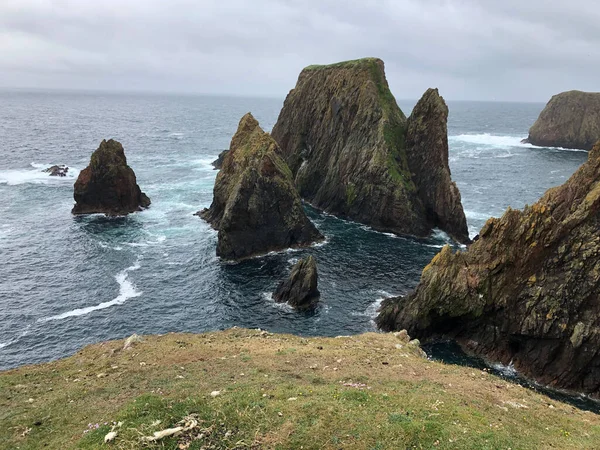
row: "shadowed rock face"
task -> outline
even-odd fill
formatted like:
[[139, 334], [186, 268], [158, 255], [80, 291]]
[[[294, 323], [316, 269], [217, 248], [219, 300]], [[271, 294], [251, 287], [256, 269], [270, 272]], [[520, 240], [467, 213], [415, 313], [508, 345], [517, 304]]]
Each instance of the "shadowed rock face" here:
[[270, 135], [264, 132], [252, 115], [248, 113], [241, 119], [238, 129], [231, 142], [230, 151], [225, 155], [221, 169], [215, 181], [214, 198], [210, 208], [202, 211], [198, 214], [218, 231], [217, 255], [226, 259], [237, 260], [260, 254], [292, 247], [306, 246], [324, 238], [305, 215], [300, 198], [294, 186], [290, 170], [280, 156], [277, 145]]
[[225, 155], [230, 151], [228, 150], [223, 150], [218, 156], [216, 160], [212, 162], [212, 164], [215, 170], [221, 169]]
[[288, 278], [280, 283], [273, 295], [274, 300], [281, 303], [286, 302], [295, 309], [308, 309], [315, 306], [318, 300], [320, 294], [317, 287], [318, 282], [317, 265], [314, 257], [310, 256], [299, 261], [294, 265]]
[[423, 340], [444, 337], [455, 338], [467, 351], [507, 364], [512, 361], [518, 371], [543, 383], [600, 397], [600, 142], [590, 152], [588, 161], [562, 186], [548, 190], [538, 202], [522, 211], [508, 209], [502, 217], [490, 219], [482, 229], [478, 240], [463, 252], [445, 247], [423, 271], [420, 283], [415, 292], [405, 298], [390, 299], [384, 302], [376, 322], [384, 330], [407, 329], [409, 333]]
[[[309, 66], [301, 72], [296, 87], [288, 95], [272, 134], [280, 146], [282, 154], [289, 166], [301, 196], [317, 208], [367, 224], [378, 230], [423, 237], [430, 234], [432, 227], [439, 226], [461, 242], [469, 241], [465, 222], [464, 230], [459, 225], [465, 218], [456, 188], [450, 181], [447, 157], [447, 137], [439, 135], [445, 128], [446, 116], [435, 107], [442, 99], [434, 92], [421, 101], [420, 118], [413, 121], [411, 141], [419, 157], [411, 158], [407, 155], [414, 150], [407, 146], [407, 121], [390, 91], [385, 76], [383, 62], [376, 57], [324, 66]], [[435, 128], [436, 137], [429, 138], [422, 128], [424, 124]], [[439, 209], [439, 202], [451, 197], [452, 205]], [[431, 177], [421, 173], [425, 168], [432, 173]], [[448, 213], [461, 217], [449, 219]], [[429, 189], [435, 191], [431, 195], [425, 192]]]
[[600, 138], [600, 93], [592, 93], [577, 91], [567, 91], [552, 97], [529, 132], [529, 137], [524, 141], [538, 146], [555, 147], [590, 150]]
[[448, 147], [447, 128], [448, 108], [444, 100], [439, 94], [437, 89], [428, 89], [414, 108], [408, 120], [406, 143], [408, 164], [412, 173], [412, 177], [425, 210], [426, 219], [430, 226], [437, 227], [445, 231], [456, 240], [463, 243], [469, 242], [467, 222], [462, 206], [460, 193], [456, 185], [452, 180], [448, 162]]
[[103, 213], [110, 216], [125, 215], [148, 207], [151, 203], [149, 198], [142, 192], [137, 184], [134, 171], [128, 166], [123, 147], [119, 142], [112, 140], [103, 140], [99, 147], [92, 155], [90, 165], [80, 172], [74, 187], [74, 198], [76, 203], [72, 210], [72, 214], [82, 214]]

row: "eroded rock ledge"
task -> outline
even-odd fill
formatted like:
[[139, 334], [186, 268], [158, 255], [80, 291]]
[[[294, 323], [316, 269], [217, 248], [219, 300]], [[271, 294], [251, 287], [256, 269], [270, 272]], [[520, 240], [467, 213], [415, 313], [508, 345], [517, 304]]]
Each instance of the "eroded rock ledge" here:
[[289, 165], [301, 196], [317, 208], [370, 225], [377, 230], [422, 237], [429, 235], [432, 228], [439, 227], [463, 244], [469, 241], [466, 221], [456, 186], [451, 182], [446, 129], [447, 107], [436, 90], [429, 90], [420, 101], [408, 123], [390, 91], [385, 75], [383, 61], [374, 57], [325, 66], [309, 66], [301, 72], [296, 86], [288, 95], [272, 134], [280, 146], [283, 157]]
[[410, 334], [423, 340], [445, 337], [454, 338], [468, 351], [505, 364], [512, 362], [518, 371], [542, 383], [600, 397], [600, 142], [590, 152], [588, 161], [562, 186], [548, 190], [538, 202], [519, 211], [510, 209], [499, 219], [491, 218], [481, 230], [480, 238], [465, 251], [455, 251], [446, 246], [423, 271], [420, 283], [415, 292], [405, 298], [388, 299], [382, 306], [377, 321], [380, 328], [387, 330], [407, 329]]
[[238, 129], [231, 142], [230, 151], [224, 155], [222, 167], [216, 178], [213, 201], [210, 207], [202, 211], [198, 214], [218, 231], [217, 255], [229, 260], [238, 260], [261, 254], [292, 247], [307, 246], [324, 238], [306, 216], [299, 196], [294, 186], [290, 170], [280, 156], [277, 144], [270, 136], [262, 130], [254, 117], [249, 112], [241, 119]]

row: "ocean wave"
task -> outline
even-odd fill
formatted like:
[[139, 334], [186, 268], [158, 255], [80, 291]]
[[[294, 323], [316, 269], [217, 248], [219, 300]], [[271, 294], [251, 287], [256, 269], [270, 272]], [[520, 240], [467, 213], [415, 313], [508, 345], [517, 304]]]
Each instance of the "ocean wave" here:
[[[476, 149], [480, 151], [486, 150], [491, 147], [498, 149], [523, 148], [534, 148], [539, 149], [543, 148], [563, 151], [586, 152], [586, 150], [574, 149], [570, 149], [559, 147], [546, 147], [538, 146], [528, 143], [522, 143], [521, 141], [526, 138], [521, 136], [507, 135], [496, 135], [488, 133], [481, 134], [463, 134], [451, 136], [448, 137], [449, 142], [459, 142], [483, 146]], [[494, 155], [494, 157], [501, 158], [516, 156], [516, 154], [506, 153]]]
[[464, 212], [467, 219], [488, 221], [488, 219], [492, 217], [493, 216], [488, 213], [486, 213], [469, 210], [465, 210]]
[[0, 170], [0, 184], [14, 185], [29, 184], [55, 184], [62, 183], [73, 184], [79, 174], [79, 170], [70, 166], [68, 171], [65, 177], [52, 176], [48, 173], [42, 171], [53, 165], [54, 164], [47, 164], [31, 163], [30, 165], [33, 169], [16, 169]]
[[517, 376], [518, 374], [511, 360], [508, 366], [502, 365], [504, 364], [498, 363], [492, 364], [492, 368], [503, 374], [505, 376], [513, 378]]
[[62, 320], [71, 317], [83, 316], [95, 311], [108, 308], [125, 303], [128, 299], [138, 297], [143, 293], [136, 290], [134, 285], [128, 280], [128, 273], [131, 271], [137, 270], [141, 267], [138, 260], [134, 265], [127, 268], [118, 273], [115, 278], [119, 286], [119, 295], [110, 301], [104, 302], [97, 305], [76, 309], [52, 316], [38, 319], [37, 322], [45, 322], [57, 320]]

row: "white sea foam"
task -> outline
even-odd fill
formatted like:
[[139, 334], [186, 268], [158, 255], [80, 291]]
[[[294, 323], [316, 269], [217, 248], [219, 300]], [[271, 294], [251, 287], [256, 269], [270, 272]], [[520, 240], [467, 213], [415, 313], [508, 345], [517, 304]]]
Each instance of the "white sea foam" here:
[[264, 292], [261, 294], [264, 299], [271, 303], [271, 305], [281, 310], [286, 311], [293, 311], [294, 309], [286, 302], [275, 302], [273, 298], [273, 294], [270, 292]]
[[45, 164], [31, 163], [31, 169], [27, 169], [15, 170], [11, 169], [5, 170], [0, 170], [0, 184], [14, 185], [29, 184], [51, 184], [62, 183], [73, 184], [79, 174], [79, 170], [69, 166], [69, 170], [65, 177], [50, 176], [50, 174], [42, 171], [54, 164]]
[[[587, 152], [586, 150], [572, 149], [567, 149], [559, 147], [541, 147], [526, 143], [520, 142], [525, 138], [520, 136], [498, 135], [487, 133], [482, 134], [463, 134], [448, 137], [449, 142], [460, 142], [479, 145], [478, 150], [483, 150], [487, 148], [503, 149], [520, 148], [549, 148], [557, 150], [583, 152]], [[494, 155], [494, 157], [506, 158], [507, 157], [515, 156], [515, 154], [507, 153]]]
[[135, 287], [128, 279], [128, 273], [141, 268], [138, 260], [134, 265], [127, 268], [117, 274], [115, 278], [120, 287], [118, 296], [111, 300], [97, 305], [76, 309], [52, 316], [38, 319], [37, 322], [46, 322], [56, 320], [62, 320], [70, 317], [74, 317], [86, 315], [94, 311], [108, 308], [125, 303], [128, 299], [137, 297], [143, 294], [141, 291], [137, 291]]
[[496, 363], [491, 366], [496, 370], [500, 372], [504, 375], [508, 377], [516, 377], [518, 373], [513, 364], [511, 360], [508, 366], [506, 366], [500, 363]]
[[467, 219], [483, 220], [486, 221], [492, 216], [488, 213], [479, 212], [470, 210], [465, 210], [464, 212]]

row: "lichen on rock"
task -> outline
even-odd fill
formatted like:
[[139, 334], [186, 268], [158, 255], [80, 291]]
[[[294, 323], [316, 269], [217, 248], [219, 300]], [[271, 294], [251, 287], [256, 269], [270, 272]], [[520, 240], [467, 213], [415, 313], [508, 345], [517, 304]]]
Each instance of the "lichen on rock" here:
[[147, 208], [151, 203], [149, 198], [139, 189], [134, 171], [128, 166], [122, 144], [114, 140], [102, 141], [98, 149], [92, 153], [90, 164], [79, 175], [74, 187], [74, 198], [76, 203], [71, 212], [77, 215], [83, 214], [102, 213], [111, 216], [124, 215]]
[[590, 153], [588, 160], [565, 184], [547, 191], [539, 201], [521, 211], [509, 208], [502, 217], [490, 219], [481, 230], [479, 239], [465, 251], [454, 251], [447, 245], [423, 271], [419, 285], [413, 293], [404, 298], [389, 299], [383, 303], [376, 321], [379, 327], [385, 330], [407, 329], [410, 335], [425, 340], [453, 337], [468, 351], [507, 365], [512, 362], [518, 371], [543, 383], [600, 397], [600, 182], [600, 141]]
[[318, 290], [318, 277], [316, 260], [312, 255], [299, 261], [294, 265], [288, 278], [280, 283], [273, 295], [273, 299], [278, 303], [286, 302], [295, 309], [309, 309], [315, 306], [319, 298], [320, 294]]
[[[376, 230], [423, 237], [429, 235], [432, 228], [438, 226], [461, 242], [468, 242], [466, 222], [456, 187], [450, 180], [447, 152], [447, 137], [438, 133], [445, 130], [447, 117], [436, 106], [430, 107], [429, 102], [444, 103], [440, 96], [428, 95], [420, 102], [419, 114], [413, 121], [411, 147], [407, 144], [407, 134], [410, 124], [394, 99], [386, 80], [383, 61], [375, 57], [324, 66], [309, 66], [301, 72], [296, 86], [288, 95], [273, 131], [273, 136], [280, 146], [283, 157], [289, 165], [301, 196], [317, 208], [370, 225]], [[436, 131], [436, 138], [429, 139], [416, 124], [424, 121]], [[430, 197], [441, 201], [451, 198], [452, 205], [443, 208]], [[422, 172], [425, 164], [434, 177], [429, 178]], [[418, 157], [410, 158], [410, 152], [419, 152]], [[426, 193], [430, 188], [436, 193], [430, 195]], [[447, 219], [448, 214], [456, 216]]]
[[578, 91], [568, 91], [556, 95], [552, 97], [529, 132], [529, 137], [524, 141], [534, 145], [548, 147], [558, 147], [576, 149], [590, 150], [600, 138], [600, 93], [594, 93]]
[[241, 120], [237, 131], [231, 141], [230, 150], [224, 157], [222, 167], [215, 181], [213, 202], [209, 208], [197, 213], [218, 231], [217, 255], [229, 260], [237, 260], [286, 248], [306, 246], [324, 239], [306, 216], [299, 196], [294, 186], [290, 170], [279, 154], [278, 146], [269, 134], [263, 131], [254, 117], [249, 112]]

